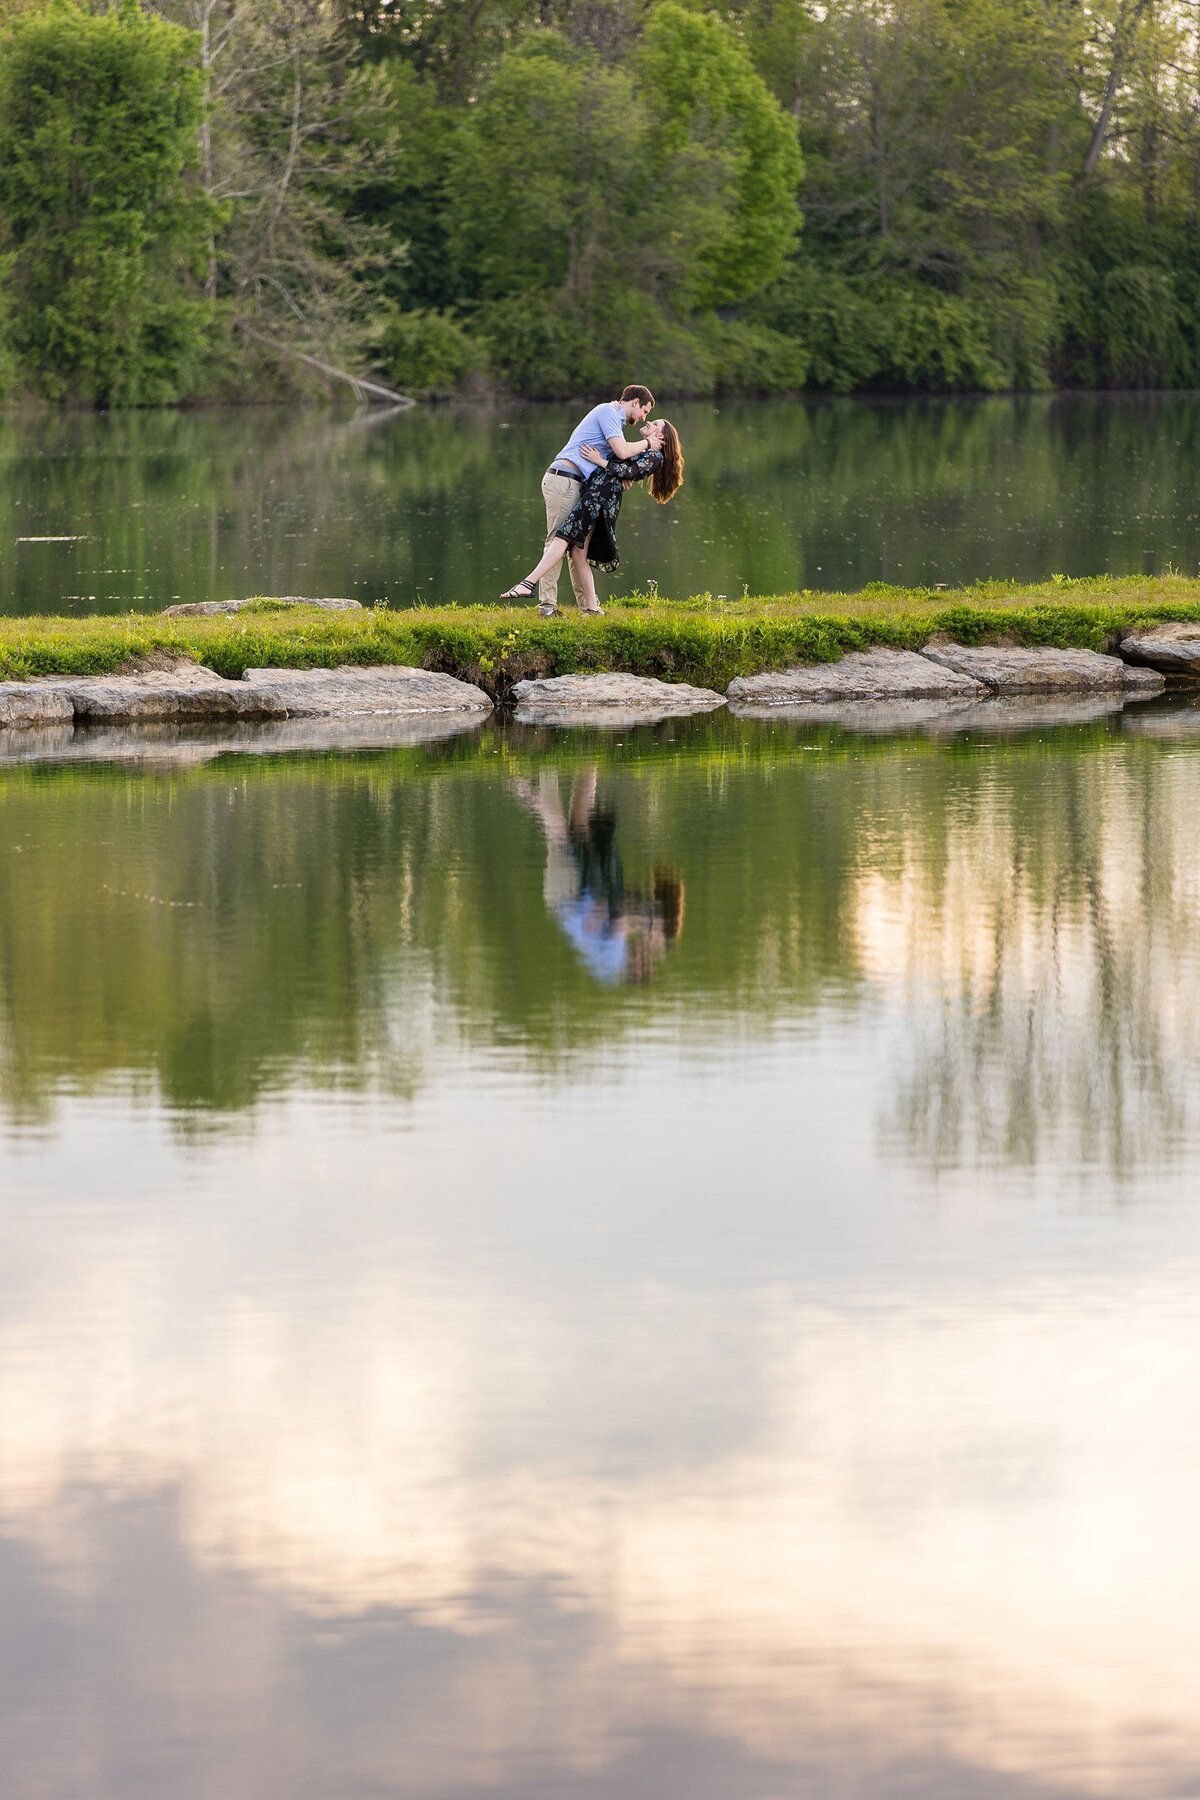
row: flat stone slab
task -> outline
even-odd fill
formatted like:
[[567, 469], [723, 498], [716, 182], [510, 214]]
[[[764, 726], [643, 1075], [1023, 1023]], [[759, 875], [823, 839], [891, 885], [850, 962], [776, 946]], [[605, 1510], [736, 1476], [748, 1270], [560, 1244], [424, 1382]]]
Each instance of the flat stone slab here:
[[1119, 650], [1122, 657], [1134, 664], [1155, 669], [1162, 673], [1200, 676], [1200, 624], [1179, 622], [1165, 624], [1127, 635], [1120, 641]]
[[414, 668], [349, 666], [333, 670], [251, 670], [239, 681], [227, 680], [201, 665], [182, 661], [165, 668], [146, 668], [130, 674], [49, 678], [27, 683], [0, 683], [0, 730], [64, 723], [92, 727], [125, 724], [221, 723], [272, 719], [463, 714], [483, 716], [492, 711], [492, 702], [482, 689], [448, 676]]
[[287, 709], [270, 695], [247, 690], [240, 682], [228, 681], [203, 666], [190, 664], [163, 671], [151, 670], [136, 674], [55, 678], [45, 689], [66, 698], [75, 722], [86, 724], [285, 717]]
[[1165, 686], [1165, 678], [1151, 669], [1132, 667], [1120, 658], [1083, 649], [1015, 648], [930, 643], [922, 651], [923, 658], [939, 666], [978, 681], [992, 694], [1077, 693], [1103, 689], [1116, 689], [1155, 694]]
[[805, 665], [733, 680], [726, 693], [730, 702], [758, 707], [801, 706], [811, 703], [937, 698], [975, 698], [983, 691], [980, 683], [967, 675], [935, 665], [919, 653], [877, 647], [861, 652], [852, 652], [833, 663]]
[[237, 600], [197, 602], [176, 604], [162, 610], [161, 616], [174, 618], [233, 615], [251, 607], [259, 606], [264, 599], [270, 599], [272, 606], [305, 606], [330, 611], [346, 611], [365, 610], [359, 601], [348, 598], [318, 598], [261, 596]]
[[521, 723], [561, 725], [587, 725], [617, 728], [712, 711], [724, 705], [724, 698], [712, 690], [622, 673], [607, 673], [522, 680], [514, 685], [515, 717]]
[[293, 670], [277, 669], [248, 669], [238, 687], [284, 717], [348, 717], [358, 714], [491, 713], [493, 702], [481, 688], [441, 673], [403, 666], [366, 667], [350, 665], [334, 669]]
[[22, 729], [71, 723], [74, 716], [74, 708], [66, 694], [42, 683], [0, 682], [0, 729]]

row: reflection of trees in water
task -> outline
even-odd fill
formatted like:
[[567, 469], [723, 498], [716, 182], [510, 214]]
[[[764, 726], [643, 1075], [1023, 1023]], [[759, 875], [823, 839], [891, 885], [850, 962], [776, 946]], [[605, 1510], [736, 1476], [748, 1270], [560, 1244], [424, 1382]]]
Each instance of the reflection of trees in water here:
[[[884, 1128], [890, 1143], [932, 1169], [992, 1159], [1027, 1167], [1050, 1155], [1120, 1170], [1169, 1149], [1190, 1118], [1190, 1076], [1200, 1052], [1187, 993], [1200, 884], [1200, 855], [1189, 827], [1191, 761], [1097, 727], [1000, 745], [856, 740], [716, 718], [643, 737], [633, 761], [613, 741], [495, 729], [440, 747], [345, 758], [234, 759], [171, 775], [78, 766], [7, 771], [0, 785], [0, 1104], [11, 1119], [43, 1118], [62, 1086], [142, 1085], [185, 1113], [252, 1108], [263, 1094], [312, 1081], [412, 1094], [457, 1046], [507, 1046], [531, 1069], [555, 1073], [646, 1028], [703, 1054], [735, 1030], [893, 1001], [898, 1046]], [[620, 881], [663, 934], [650, 985], [598, 981], [546, 904], [547, 827], [526, 796], [557, 786], [568, 857], [570, 817], [614, 819]], [[653, 871], [676, 869], [686, 890], [686, 930], [671, 929]]]
[[[649, 1005], [688, 1042], [703, 1037], [702, 1014], [740, 1008], [769, 1013], [816, 1001], [829, 981], [844, 979], [840, 916], [852, 817], [798, 772], [785, 744], [779, 781], [762, 779], [760, 759], [775, 760], [768, 737], [726, 721], [694, 731], [666, 729], [660, 755], [629, 769], [608, 741], [587, 750], [587, 766], [599, 764], [603, 811], [615, 815], [634, 908], [644, 905], [663, 942], [646, 967], [654, 986], [599, 985], [545, 909], [545, 831], [513, 791], [507, 737], [496, 731], [438, 749], [339, 759], [236, 759], [166, 776], [112, 767], [8, 770], [0, 779], [0, 834], [13, 852], [0, 857], [0, 1101], [12, 1118], [42, 1118], [63, 1083], [91, 1090], [114, 1078], [153, 1090], [181, 1109], [244, 1109], [275, 1088], [318, 1081], [410, 1093], [423, 1082], [430, 1051], [461, 1041], [518, 1046], [529, 1065], [561, 1073], [564, 1057], [639, 1029]], [[578, 774], [580, 747], [560, 735], [519, 733], [514, 771], [552, 779], [559, 758]], [[687, 928], [681, 932], [682, 900], [653, 877], [670, 868], [687, 880]]]
[[932, 1171], [989, 1162], [1032, 1168], [1042, 1162], [1123, 1173], [1171, 1152], [1188, 1119], [1200, 1034], [1180, 991], [1194, 956], [1196, 902], [1200, 895], [1200, 853], [1188, 821], [1191, 799], [1186, 765], [1131, 751], [1120, 756], [1028, 758], [992, 774], [982, 758], [963, 782], [923, 809], [898, 793], [897, 833], [874, 844], [855, 882], [852, 904], [863, 966], [879, 981], [901, 991], [905, 1014], [883, 1134]]
[[390, 783], [364, 774], [340, 784], [321, 779], [319, 769], [292, 766], [283, 780], [257, 779], [235, 764], [204, 779], [60, 771], [48, 779], [9, 777], [0, 793], [4, 839], [23, 853], [0, 859], [0, 1095], [17, 1118], [39, 1117], [61, 1080], [92, 1089], [114, 1075], [158, 1087], [168, 1104], [235, 1109], [319, 1066], [325, 1084], [359, 1084], [386, 1063], [388, 1081], [404, 1086], [418, 1075], [432, 984], [427, 958], [405, 956], [417, 937], [412, 898], [419, 885], [417, 859], [445, 857], [436, 804], [396, 832]]
[[[279, 408], [0, 421], [0, 528], [11, 543], [26, 535], [81, 535], [81, 544], [19, 544], [0, 572], [0, 610], [59, 609], [69, 595], [80, 610], [102, 610], [259, 591], [467, 601], [493, 596], [496, 573], [530, 556], [542, 533], [539, 478], [578, 410], [565, 406], [434, 409], [374, 422], [311, 409]], [[1180, 397], [1070, 398], [897, 405], [849, 402], [671, 405], [688, 449], [688, 486], [669, 510], [631, 495], [629, 555], [617, 589], [656, 579], [663, 593], [779, 591], [808, 579], [820, 587], [851, 586], [877, 578], [967, 580], [986, 572], [1041, 578], [1049, 566], [1077, 573], [1142, 566], [1143, 547], [1159, 543], [1180, 562], [1197, 539], [1187, 482], [1179, 479], [1200, 453], [1200, 406]]]

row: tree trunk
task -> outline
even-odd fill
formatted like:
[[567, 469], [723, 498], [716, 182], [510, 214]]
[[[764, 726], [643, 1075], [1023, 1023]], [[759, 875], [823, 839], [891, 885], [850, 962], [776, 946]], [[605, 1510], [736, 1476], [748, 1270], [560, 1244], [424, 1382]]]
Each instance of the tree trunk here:
[[1133, 0], [1132, 12], [1126, 25], [1125, 18], [1129, 0], [1124, 0], [1115, 28], [1112, 61], [1104, 92], [1101, 110], [1083, 167], [1083, 178], [1091, 176], [1100, 155], [1107, 135], [1112, 107], [1118, 90], [1126, 56], [1148, 5], [1148, 0]]
[[[204, 4], [200, 24], [200, 65], [202, 73], [204, 113], [200, 127], [199, 140], [202, 185], [206, 196], [211, 202], [213, 189], [213, 165], [210, 111], [211, 105], [211, 4]], [[206, 298], [214, 300], [217, 288], [217, 263], [214, 237], [210, 231], [206, 278], [204, 290]]]

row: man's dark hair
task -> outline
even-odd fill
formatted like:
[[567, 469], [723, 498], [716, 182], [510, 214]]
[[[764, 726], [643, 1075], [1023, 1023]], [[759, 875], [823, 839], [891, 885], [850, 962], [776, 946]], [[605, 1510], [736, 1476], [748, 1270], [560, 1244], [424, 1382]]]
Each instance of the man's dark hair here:
[[633, 384], [625, 387], [620, 396], [620, 401], [636, 401], [648, 408], [652, 408], [655, 404], [653, 395], [649, 389], [643, 385]]

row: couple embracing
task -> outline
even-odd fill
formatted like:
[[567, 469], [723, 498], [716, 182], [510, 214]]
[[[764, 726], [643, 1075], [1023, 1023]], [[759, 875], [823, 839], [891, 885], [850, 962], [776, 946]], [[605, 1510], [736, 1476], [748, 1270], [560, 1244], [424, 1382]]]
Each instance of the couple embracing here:
[[[562, 561], [566, 557], [578, 608], [587, 615], [602, 615], [591, 567], [610, 573], [620, 565], [614, 527], [625, 490], [631, 483], [648, 478], [650, 495], [661, 504], [668, 502], [683, 484], [684, 459], [678, 434], [669, 420], [647, 420], [655, 401], [649, 389], [636, 384], [625, 387], [619, 400], [595, 407], [582, 419], [543, 476], [542, 492], [546, 507], [547, 533], [544, 556], [528, 576], [505, 592], [501, 599], [528, 599], [539, 593], [539, 615], [549, 618], [558, 615], [557, 590]], [[631, 442], [624, 434], [630, 425], [643, 427], [642, 437]]]

